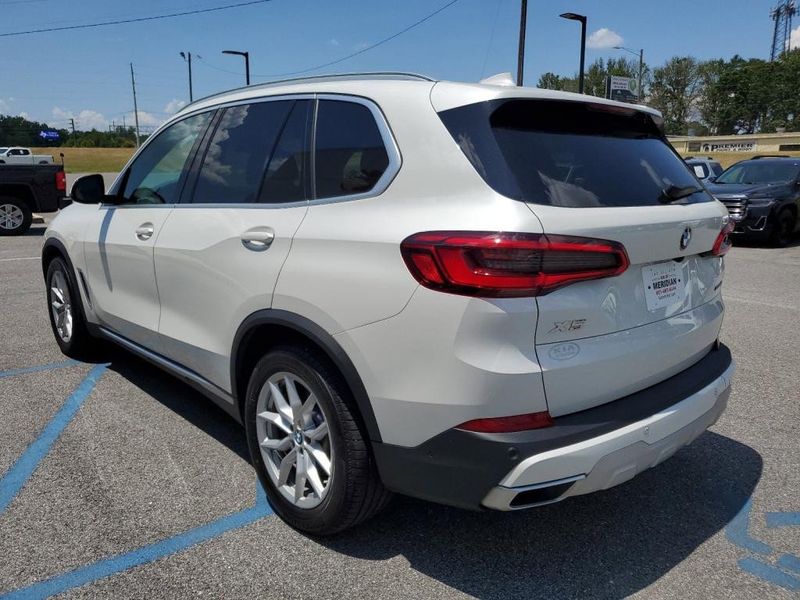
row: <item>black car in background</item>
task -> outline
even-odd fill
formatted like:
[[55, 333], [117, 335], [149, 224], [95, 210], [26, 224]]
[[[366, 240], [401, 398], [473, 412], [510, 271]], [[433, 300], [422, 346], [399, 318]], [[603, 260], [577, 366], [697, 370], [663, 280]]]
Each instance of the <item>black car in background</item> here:
[[743, 237], [766, 241], [780, 247], [787, 245], [798, 228], [798, 216], [800, 212], [800, 158], [792, 157], [761, 156], [734, 164], [717, 177], [705, 181], [706, 188], [720, 201], [726, 205], [735, 225], [734, 234]]

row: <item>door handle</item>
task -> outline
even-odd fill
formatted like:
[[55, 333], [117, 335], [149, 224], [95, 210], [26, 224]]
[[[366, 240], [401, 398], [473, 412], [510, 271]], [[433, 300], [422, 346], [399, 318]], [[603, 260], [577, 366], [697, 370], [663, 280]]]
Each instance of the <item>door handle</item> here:
[[253, 251], [263, 251], [268, 249], [274, 240], [275, 236], [274, 232], [270, 229], [259, 229], [257, 230], [251, 230], [246, 232], [241, 235], [241, 241], [244, 247]]
[[135, 233], [137, 238], [141, 241], [146, 241], [150, 239], [154, 232], [154, 227], [152, 223], [143, 223], [140, 227], [136, 229]]

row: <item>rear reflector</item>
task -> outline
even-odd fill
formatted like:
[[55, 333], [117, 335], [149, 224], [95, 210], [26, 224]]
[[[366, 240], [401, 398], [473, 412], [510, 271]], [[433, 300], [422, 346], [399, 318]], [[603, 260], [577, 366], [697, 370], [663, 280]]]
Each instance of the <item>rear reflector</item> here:
[[57, 171], [55, 175], [56, 190], [63, 192], [66, 192], [66, 179], [64, 171]]
[[552, 426], [554, 423], [549, 413], [545, 412], [541, 412], [505, 417], [477, 419], [466, 422], [458, 426], [457, 429], [482, 433], [501, 433], [516, 432], [542, 428]]
[[415, 234], [405, 239], [401, 245], [401, 253], [412, 275], [425, 287], [449, 293], [480, 297], [527, 297], [543, 295], [571, 283], [620, 275], [629, 265], [628, 256], [623, 246], [617, 242], [579, 237], [520, 233], [455, 231], [435, 231]]
[[724, 226], [717, 238], [711, 251], [712, 256], [723, 256], [728, 252], [732, 245], [732, 242], [729, 235], [734, 231], [735, 226], [733, 221], [729, 220]]

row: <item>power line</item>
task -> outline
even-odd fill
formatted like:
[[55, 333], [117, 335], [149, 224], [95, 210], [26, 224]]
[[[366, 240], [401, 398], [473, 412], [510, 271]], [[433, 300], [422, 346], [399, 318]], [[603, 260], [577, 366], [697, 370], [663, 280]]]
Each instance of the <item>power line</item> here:
[[403, 29], [377, 42], [350, 54], [335, 60], [331, 61], [312, 67], [300, 70], [287, 72], [267, 77], [281, 77], [306, 73], [337, 64], [369, 51], [388, 42], [413, 29], [427, 21], [461, 0], [452, 0], [429, 14]]
[[250, 0], [250, 1], [210, 8], [179, 12], [169, 14], [109, 21], [87, 24], [46, 28], [23, 31], [0, 33], [0, 37], [6, 37], [48, 32], [82, 29], [156, 20], [199, 14], [219, 11], [270, 2], [272, 0]]

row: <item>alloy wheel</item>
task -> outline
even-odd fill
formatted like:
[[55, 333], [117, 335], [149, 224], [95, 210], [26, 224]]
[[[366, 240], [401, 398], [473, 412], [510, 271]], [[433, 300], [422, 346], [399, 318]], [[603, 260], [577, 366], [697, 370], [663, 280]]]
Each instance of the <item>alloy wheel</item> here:
[[8, 230], [14, 230], [20, 228], [24, 220], [24, 215], [22, 211], [18, 206], [11, 204], [2, 204], [0, 207], [0, 228]]
[[307, 383], [295, 374], [280, 371], [272, 375], [260, 390], [256, 406], [256, 431], [261, 453], [269, 478], [285, 499], [298, 508], [310, 509], [319, 505], [325, 498], [330, 488], [332, 479], [333, 451], [328, 425], [328, 420], [318, 399]]
[[53, 275], [50, 287], [50, 305], [57, 334], [63, 342], [68, 343], [72, 337], [73, 327], [73, 319], [71, 299], [65, 275], [62, 270], [56, 270]]

